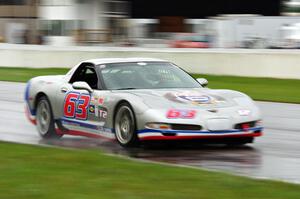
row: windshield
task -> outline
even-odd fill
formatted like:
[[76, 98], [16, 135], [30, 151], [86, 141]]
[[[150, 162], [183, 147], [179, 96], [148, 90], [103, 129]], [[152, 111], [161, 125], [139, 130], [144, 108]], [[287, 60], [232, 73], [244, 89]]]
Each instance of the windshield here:
[[170, 63], [166, 62], [136, 62], [134, 63], [116, 63], [112, 64], [100, 65], [101, 73], [105, 85], [107, 89], [111, 90], [124, 89], [151, 89], [174, 88], [197, 88], [201, 87], [199, 83], [184, 71]]

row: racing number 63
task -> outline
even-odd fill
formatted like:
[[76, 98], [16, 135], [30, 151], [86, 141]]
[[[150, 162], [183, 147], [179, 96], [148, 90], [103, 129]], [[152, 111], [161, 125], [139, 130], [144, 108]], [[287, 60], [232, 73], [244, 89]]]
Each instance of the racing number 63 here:
[[82, 120], [86, 120], [87, 118], [88, 112], [87, 110], [89, 105], [90, 99], [90, 95], [84, 94], [75, 93], [71, 92], [73, 93], [68, 93], [65, 98], [64, 105], [64, 116], [70, 118], [74, 118]]

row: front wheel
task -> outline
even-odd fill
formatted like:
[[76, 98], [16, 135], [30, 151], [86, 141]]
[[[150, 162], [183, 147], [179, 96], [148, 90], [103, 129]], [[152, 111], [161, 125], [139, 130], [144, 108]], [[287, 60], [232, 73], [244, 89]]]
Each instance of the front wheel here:
[[135, 117], [134, 113], [129, 103], [126, 102], [122, 102], [117, 108], [117, 110], [115, 116], [114, 125], [116, 138], [120, 145], [124, 147], [130, 147], [135, 146], [138, 144], [138, 140], [136, 132], [136, 128]]
[[54, 122], [53, 115], [50, 103], [46, 96], [42, 96], [42, 97], [38, 99], [36, 113], [36, 123], [38, 132], [42, 138], [60, 138], [62, 135], [57, 134], [55, 130], [55, 126]]

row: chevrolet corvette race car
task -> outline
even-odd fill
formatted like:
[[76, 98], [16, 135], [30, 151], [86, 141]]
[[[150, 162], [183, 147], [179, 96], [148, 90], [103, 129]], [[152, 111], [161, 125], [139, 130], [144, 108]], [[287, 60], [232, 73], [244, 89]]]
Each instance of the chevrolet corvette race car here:
[[134, 146], [142, 141], [151, 140], [194, 140], [203, 139], [216, 140], [225, 139], [237, 144], [244, 144], [253, 142], [254, 138], [262, 135], [261, 113], [251, 98], [240, 92], [229, 90], [215, 90], [206, 88], [207, 80], [202, 78], [196, 80], [176, 65], [167, 61], [147, 58], [127, 58], [119, 59], [97, 59], [85, 61], [72, 68], [66, 75], [48, 76], [41, 76], [31, 79], [27, 85], [25, 95], [27, 115], [31, 122], [36, 125], [38, 133], [44, 138], [61, 138], [64, 134], [94, 137], [104, 137], [110, 139], [115, 139], [123, 146]]

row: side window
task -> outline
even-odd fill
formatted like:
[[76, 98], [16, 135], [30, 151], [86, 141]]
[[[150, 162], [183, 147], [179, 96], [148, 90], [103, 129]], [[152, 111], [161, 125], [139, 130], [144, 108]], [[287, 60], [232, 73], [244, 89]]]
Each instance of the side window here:
[[98, 78], [96, 72], [94, 68], [94, 66], [88, 65], [82, 65], [81, 67], [80, 65], [73, 75], [69, 83], [73, 83], [79, 81], [83, 81], [87, 83], [93, 89], [97, 89], [98, 87]]
[[96, 72], [94, 68], [86, 68], [85, 72], [84, 73], [84, 81], [88, 83], [92, 89], [97, 89], [98, 87], [98, 80]]

